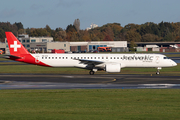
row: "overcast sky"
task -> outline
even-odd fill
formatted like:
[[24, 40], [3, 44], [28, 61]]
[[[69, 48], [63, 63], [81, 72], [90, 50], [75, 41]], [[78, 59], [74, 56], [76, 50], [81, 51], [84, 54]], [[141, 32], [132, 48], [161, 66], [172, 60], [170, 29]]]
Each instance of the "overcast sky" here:
[[180, 0], [0, 0], [0, 22], [10, 22], [11, 24], [17, 22], [22, 22], [25, 28], [44, 28], [47, 24], [53, 29], [60, 27], [64, 29], [70, 24], [74, 24], [73, 23], [76, 18], [80, 19], [80, 28], [85, 29], [90, 26], [91, 23], [97, 24], [99, 26], [109, 23], [115, 23], [113, 22], [120, 23], [123, 27], [129, 23], [142, 24], [149, 22], [160, 23], [161, 21], [168, 22], [180, 22]]

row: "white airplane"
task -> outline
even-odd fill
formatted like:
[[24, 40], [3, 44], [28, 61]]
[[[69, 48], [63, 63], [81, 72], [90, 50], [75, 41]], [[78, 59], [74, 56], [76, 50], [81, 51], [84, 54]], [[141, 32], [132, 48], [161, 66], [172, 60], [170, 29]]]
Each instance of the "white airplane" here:
[[8, 55], [8, 58], [13, 60], [32, 64], [50, 67], [74, 67], [86, 69], [90, 70], [89, 74], [92, 75], [97, 71], [99, 70], [103, 70], [109, 73], [113, 73], [120, 72], [121, 68], [130, 67], [141, 67], [145, 68], [145, 67], [149, 68], [150, 67], [157, 68], [157, 70], [156, 74], [160, 74], [159, 70], [163, 67], [172, 67], [177, 65], [173, 60], [169, 59], [164, 55], [158, 54], [53, 54], [55, 53], [48, 54], [50, 53], [44, 54], [30, 54], [27, 50], [19, 41], [13, 34], [12, 32], [5, 32], [7, 39], [10, 52], [10, 55]]

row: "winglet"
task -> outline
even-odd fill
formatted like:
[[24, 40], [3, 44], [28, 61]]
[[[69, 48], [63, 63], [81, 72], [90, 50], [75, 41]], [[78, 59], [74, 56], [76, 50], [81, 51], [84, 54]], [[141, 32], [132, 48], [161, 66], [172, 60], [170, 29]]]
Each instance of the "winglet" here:
[[26, 49], [14, 35], [12, 32], [5, 32], [8, 43], [9, 48], [11, 56], [12, 55], [18, 55], [25, 54], [29, 54], [29, 53]]

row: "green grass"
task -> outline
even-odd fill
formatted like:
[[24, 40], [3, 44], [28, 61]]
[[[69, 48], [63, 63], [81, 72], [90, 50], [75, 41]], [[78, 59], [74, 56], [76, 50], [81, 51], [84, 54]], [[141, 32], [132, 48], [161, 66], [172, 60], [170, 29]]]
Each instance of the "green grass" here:
[[3, 65], [1, 66], [0, 67], [0, 73], [42, 73], [47, 74], [45, 73], [54, 74], [84, 74], [90, 72], [88, 71], [83, 69], [73, 68], [58, 68], [46, 67], [34, 65]]
[[91, 119], [100, 120], [114, 120], [131, 119], [135, 120], [144, 119], [150, 120], [155, 119], [167, 120], [172, 119], [180, 119], [180, 106], [179, 102], [180, 98], [180, 89], [118, 89], [108, 90], [104, 89], [92, 90], [83, 90], [79, 89], [77, 90], [1, 90], [0, 95], [0, 119], [3, 120], [46, 120], [50, 119], [54, 120], [58, 119], [65, 120], [93, 120]]

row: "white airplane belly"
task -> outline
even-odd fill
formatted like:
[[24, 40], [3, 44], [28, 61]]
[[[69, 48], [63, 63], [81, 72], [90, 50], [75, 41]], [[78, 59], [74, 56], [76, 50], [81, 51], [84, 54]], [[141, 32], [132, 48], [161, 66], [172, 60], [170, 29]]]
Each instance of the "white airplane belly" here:
[[79, 63], [79, 61], [75, 60], [41, 60], [42, 62], [53, 67], [73, 67], [78, 65]]

